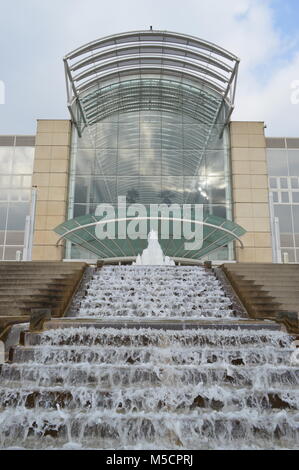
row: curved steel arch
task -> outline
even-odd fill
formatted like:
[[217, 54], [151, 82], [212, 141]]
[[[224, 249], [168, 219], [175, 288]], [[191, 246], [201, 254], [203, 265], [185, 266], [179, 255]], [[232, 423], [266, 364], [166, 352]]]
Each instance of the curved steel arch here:
[[77, 87], [77, 92], [80, 94], [96, 84], [100, 88], [108, 81], [115, 78], [117, 78], [120, 83], [122, 77], [128, 77], [131, 75], [140, 75], [146, 77], [147, 75], [154, 74], [158, 76], [162, 80], [164, 75], [175, 77], [175, 78], [186, 79], [196, 84], [199, 90], [203, 85], [217, 93], [220, 97], [224, 96], [225, 88], [221, 87], [211, 79], [209, 80], [199, 73], [183, 68], [168, 65], [166, 68], [162, 63], [160, 66], [148, 64], [148, 65], [143, 64], [142, 67], [138, 64], [119, 68], [115, 67], [107, 72], [85, 81]]
[[136, 61], [138, 60], [138, 65], [146, 66], [148, 64], [161, 65], [161, 66], [166, 64], [170, 66], [194, 71], [197, 73], [202, 73], [211, 77], [221, 82], [226, 83], [228, 79], [223, 74], [217, 73], [213, 70], [202, 66], [193, 61], [164, 54], [149, 55], [139, 54], [137, 59], [129, 55], [120, 57], [118, 56], [110, 60], [106, 60], [102, 63], [86, 70], [77, 75], [72, 78], [76, 82], [100, 72], [105, 72], [105, 70], [110, 70], [116, 68], [121, 69], [124, 67], [132, 65], [136, 65]]
[[81, 60], [75, 63], [71, 66], [71, 70], [75, 71], [79, 69], [96, 63], [100, 61], [114, 57], [123, 56], [125, 52], [130, 53], [127, 55], [133, 56], [141, 54], [152, 53], [154, 48], [162, 54], [167, 52], [171, 54], [175, 54], [178, 56], [188, 57], [191, 59], [200, 59], [208, 64], [219, 68], [226, 72], [232, 72], [232, 67], [228, 65], [224, 62], [218, 59], [213, 58], [209, 55], [195, 50], [187, 50], [187, 49], [176, 45], [172, 45], [161, 42], [156, 44], [144, 44], [141, 46], [133, 43], [125, 46], [118, 46], [117, 49], [109, 49], [92, 55], [92, 58], [88, 57]]
[[120, 33], [104, 37], [88, 43], [74, 50], [65, 56], [66, 59], [73, 59], [78, 56], [104, 47], [115, 46], [128, 42], [136, 42], [147, 41], [152, 42], [156, 41], [175, 42], [182, 45], [198, 48], [205, 49], [216, 53], [224, 58], [231, 60], [239, 60], [238, 57], [223, 48], [205, 40], [193, 36], [175, 32], [154, 30], [139, 30], [121, 33]]
[[[207, 124], [211, 126], [215, 123], [221, 109], [225, 109], [224, 127], [228, 121], [234, 106], [235, 91], [239, 60], [235, 55], [216, 45], [195, 37], [174, 32], [152, 31], [137, 31], [122, 33], [102, 38], [84, 45], [68, 54], [64, 57], [67, 86], [68, 105], [71, 115], [80, 135], [84, 127], [102, 119], [103, 115], [93, 115], [92, 120], [88, 116], [84, 99], [94, 92], [94, 88], [100, 89], [115, 80], [121, 83], [127, 80], [133, 75], [137, 75], [141, 78], [151, 75], [163, 80], [170, 77], [182, 81], [186, 81], [198, 89], [205, 88], [218, 97], [220, 104]], [[139, 101], [137, 96], [131, 96], [132, 108], [137, 109]], [[118, 111], [116, 106], [112, 112]]]

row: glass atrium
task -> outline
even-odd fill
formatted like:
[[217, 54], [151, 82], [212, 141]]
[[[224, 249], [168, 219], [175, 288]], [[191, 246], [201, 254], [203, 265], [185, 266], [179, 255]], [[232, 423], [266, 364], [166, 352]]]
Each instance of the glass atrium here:
[[99, 203], [109, 203], [116, 206], [119, 196], [126, 197], [127, 204], [142, 204], [149, 210], [150, 204], [164, 204], [169, 207], [173, 204], [203, 205], [204, 231], [204, 241], [202, 250], [192, 253], [184, 251], [182, 247], [184, 240], [160, 240], [167, 255], [177, 258], [207, 258], [212, 251], [217, 259], [231, 259], [233, 255], [230, 242], [244, 233], [243, 229], [232, 222], [230, 169], [229, 164], [229, 142], [227, 126], [232, 111], [239, 60], [227, 51], [200, 39], [175, 33], [155, 31], [140, 31], [111, 36], [85, 45], [66, 56], [65, 61], [69, 109], [75, 126], [72, 143], [68, 221], [56, 228], [56, 232], [73, 243], [68, 246], [67, 257], [82, 258], [98, 257], [109, 258], [130, 258], [136, 256], [146, 245], [146, 240], [109, 240], [100, 243], [95, 237], [95, 227], [99, 219], [96, 213]]

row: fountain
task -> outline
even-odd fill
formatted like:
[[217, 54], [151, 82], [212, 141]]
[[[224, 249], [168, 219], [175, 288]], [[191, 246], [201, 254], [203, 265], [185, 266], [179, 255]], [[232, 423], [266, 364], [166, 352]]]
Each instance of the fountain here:
[[142, 254], [137, 256], [136, 261], [133, 265], [162, 265], [173, 266], [175, 265], [174, 261], [169, 258], [168, 256], [164, 256], [164, 254], [158, 240], [158, 234], [154, 230], [150, 230], [148, 237], [148, 247], [143, 250]]
[[0, 449], [167, 449], [171, 450], [198, 449], [297, 449], [299, 440], [299, 367], [290, 364], [292, 338], [280, 329], [278, 324], [236, 318], [230, 300], [225, 294], [221, 284], [212, 271], [202, 267], [154, 265], [107, 266], [95, 271], [93, 277], [87, 281], [86, 292], [74, 317], [58, 322], [42, 333], [24, 333], [23, 344], [14, 348], [10, 356], [13, 362], [1, 365], [0, 380]]

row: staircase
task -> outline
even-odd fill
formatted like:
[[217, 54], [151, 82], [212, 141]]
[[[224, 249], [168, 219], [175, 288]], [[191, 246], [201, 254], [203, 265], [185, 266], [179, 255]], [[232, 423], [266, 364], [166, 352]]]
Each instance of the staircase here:
[[233, 263], [223, 265], [223, 269], [250, 315], [254, 318], [280, 320], [284, 320], [293, 333], [299, 333], [299, 323], [298, 319], [299, 305], [299, 265], [265, 263]]
[[237, 318], [230, 301], [212, 271], [199, 267], [161, 267], [105, 266], [88, 281], [76, 317], [58, 318], [46, 323], [44, 332], [36, 333], [22, 332], [20, 344], [11, 349], [10, 362], [2, 365], [0, 376], [0, 449], [289, 449], [299, 448], [299, 366], [291, 363], [293, 337], [281, 331], [279, 324], [269, 321]]
[[37, 308], [47, 308], [51, 309], [52, 315], [56, 317], [62, 316], [78, 284], [82, 277], [86, 264], [81, 262], [0, 262], [0, 335], [6, 326], [20, 321], [24, 321], [24, 316], [29, 318], [32, 309]]

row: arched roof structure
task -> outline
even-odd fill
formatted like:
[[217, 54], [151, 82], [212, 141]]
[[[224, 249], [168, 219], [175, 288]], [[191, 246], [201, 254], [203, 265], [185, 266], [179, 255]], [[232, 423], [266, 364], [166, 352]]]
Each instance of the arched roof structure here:
[[236, 56], [216, 45], [195, 37], [174, 32], [149, 30], [151, 31], [136, 31], [116, 34], [93, 41], [80, 47], [66, 55], [64, 59], [67, 86], [68, 106], [73, 120], [80, 136], [84, 127], [95, 123], [115, 112], [127, 112], [139, 110], [150, 110], [181, 111], [204, 123], [208, 128], [213, 126], [221, 112], [223, 113], [222, 121], [224, 126], [228, 121], [234, 106], [235, 91], [239, 60]]

